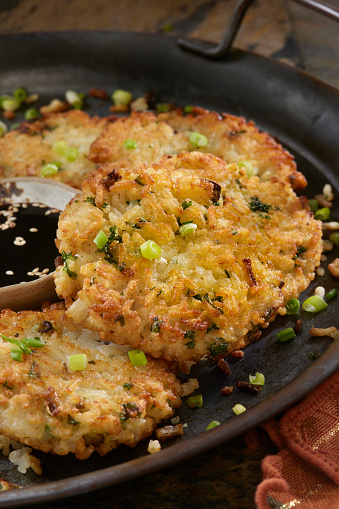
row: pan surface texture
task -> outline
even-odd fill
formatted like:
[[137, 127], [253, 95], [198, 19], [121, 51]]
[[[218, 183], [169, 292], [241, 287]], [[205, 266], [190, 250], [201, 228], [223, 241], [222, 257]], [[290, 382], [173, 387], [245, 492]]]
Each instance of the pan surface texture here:
[[[330, 182], [336, 195], [330, 218], [339, 219], [338, 195], [339, 185], [339, 95], [338, 91], [290, 67], [248, 52], [233, 50], [225, 61], [209, 61], [180, 49], [173, 38], [159, 35], [101, 32], [71, 32], [67, 33], [11, 35], [0, 37], [1, 94], [10, 92], [21, 86], [40, 95], [40, 103], [45, 104], [55, 97], [63, 98], [67, 89], [87, 92], [91, 88], [105, 89], [110, 93], [119, 88], [131, 91], [136, 98], [150, 92], [155, 94], [156, 102], [167, 102], [179, 105], [195, 105], [214, 110], [244, 116], [275, 137], [295, 156], [298, 167], [305, 175], [309, 183], [305, 191], [309, 199], [322, 191], [323, 185]], [[147, 455], [148, 439], [133, 449], [122, 447], [101, 458], [94, 456], [82, 462], [70, 457], [60, 457], [33, 452], [42, 460], [43, 475], [39, 477], [32, 472], [21, 476], [5, 457], [0, 458], [1, 477], [26, 488], [21, 490], [12, 490], [0, 494], [0, 507], [21, 507], [83, 493], [138, 477], [184, 460], [214, 447], [267, 420], [295, 403], [334, 373], [339, 368], [339, 344], [328, 337], [314, 338], [308, 332], [312, 325], [320, 327], [339, 326], [337, 304], [334, 300], [324, 312], [314, 315], [303, 312], [295, 316], [280, 317], [264, 331], [261, 339], [247, 347], [242, 361], [230, 360], [232, 372], [226, 383], [232, 385], [256, 372], [265, 373], [266, 383], [260, 394], [255, 396], [234, 391], [229, 397], [220, 397], [220, 389], [225, 385], [225, 377], [212, 361], [200, 362], [192, 370], [191, 376], [198, 378], [205, 405], [199, 409], [190, 409], [184, 400], [178, 414], [182, 423], [188, 423], [183, 437], [166, 442], [159, 454]], [[277, 342], [276, 332], [293, 326], [299, 317], [303, 320], [303, 329], [293, 341], [282, 343]], [[328, 291], [339, 286], [338, 282], [326, 271], [322, 279], [316, 278], [302, 296], [301, 300], [312, 294], [319, 284]], [[109, 103], [89, 98], [85, 109], [91, 114], [108, 115]], [[242, 414], [234, 417], [232, 406], [241, 402], [248, 410]], [[205, 433], [206, 427], [212, 420], [219, 420], [223, 424]], [[310, 352], [321, 353], [317, 360], [311, 359]], [[336, 257], [335, 249], [323, 266]]]

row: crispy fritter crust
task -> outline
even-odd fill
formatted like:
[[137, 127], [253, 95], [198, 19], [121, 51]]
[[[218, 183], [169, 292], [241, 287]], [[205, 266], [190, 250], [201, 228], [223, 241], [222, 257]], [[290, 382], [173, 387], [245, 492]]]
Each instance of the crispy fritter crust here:
[[[131, 116], [122, 118], [108, 125], [91, 147], [89, 157], [95, 163], [113, 163], [112, 168], [118, 169], [124, 167], [136, 169], [142, 164], [151, 164], [159, 161], [163, 155], [174, 155], [184, 151], [193, 151], [197, 149], [190, 141], [191, 132], [197, 132], [207, 137], [208, 141], [207, 146], [199, 149], [200, 152], [211, 153], [221, 158], [229, 163], [234, 162], [248, 161], [253, 164], [254, 170], [263, 182], [269, 179], [273, 176], [290, 183], [295, 190], [304, 188], [307, 183], [305, 178], [296, 168], [292, 155], [285, 150], [268, 133], [260, 132], [253, 122], [246, 122], [244, 118], [225, 114], [219, 114], [199, 108], [193, 108], [193, 113], [184, 116], [182, 110], [178, 110], [157, 115], [148, 112], [138, 113], [133, 112]], [[128, 138], [136, 141], [137, 149], [126, 149], [123, 144]]]
[[[247, 179], [244, 169], [208, 154], [186, 152], [171, 158], [165, 157], [161, 163], [137, 170], [121, 169], [101, 181], [93, 178], [84, 183], [82, 192], [72, 200], [60, 217], [57, 244], [67, 262], [57, 268], [55, 278], [57, 294], [66, 300], [67, 314], [80, 324], [100, 332], [102, 338], [139, 348], [156, 357], [179, 361], [196, 361], [208, 354], [216, 355], [231, 351], [243, 346], [246, 334], [275, 316], [278, 308], [285, 305], [290, 298], [298, 296], [314, 277], [314, 268], [320, 264], [321, 246], [321, 223], [313, 218], [287, 184], [272, 176], [270, 181], [260, 182], [258, 177]], [[161, 259], [149, 260], [141, 255], [140, 246], [150, 238], [162, 248]], [[101, 229], [111, 241], [99, 252], [93, 240]], [[191, 222], [197, 225], [196, 231], [183, 238], [179, 231], [180, 224]]]
[[[90, 145], [98, 136], [107, 124], [107, 119], [101, 119], [97, 117], [90, 118], [88, 114], [78, 110], [73, 110], [68, 112], [48, 115], [41, 120], [37, 120], [33, 122], [24, 122], [18, 130], [8, 132], [4, 137], [0, 138], [0, 176], [6, 178], [24, 176], [41, 176], [41, 170], [46, 164], [58, 161], [62, 163], [61, 169], [52, 179], [78, 188], [89, 173], [95, 170], [95, 165], [87, 159]], [[55, 142], [61, 140], [65, 141], [67, 145], [78, 149], [79, 157], [74, 161], [70, 162], [53, 152], [52, 146]]]
[[[126, 348], [101, 343], [97, 334], [89, 331], [79, 331], [71, 321], [66, 318], [62, 309], [47, 309], [42, 312], [26, 311], [15, 313], [7, 309], [0, 314], [0, 332], [6, 336], [20, 340], [24, 337], [39, 337], [45, 345], [42, 349], [32, 349], [32, 354], [23, 354], [23, 363], [12, 360], [9, 352], [16, 346], [0, 338], [0, 433], [10, 439], [43, 451], [64, 455], [72, 452], [80, 459], [87, 459], [95, 450], [102, 456], [121, 444], [133, 447], [143, 438], [151, 435], [158, 422], [173, 415], [172, 407], [180, 406], [180, 385], [173, 374], [168, 371], [164, 363], [148, 358], [147, 365], [134, 367], [129, 360]], [[72, 372], [68, 367], [68, 356], [85, 352], [89, 362], [85, 370]], [[38, 332], [47, 329], [45, 321], [52, 323], [53, 327], [49, 332]]]

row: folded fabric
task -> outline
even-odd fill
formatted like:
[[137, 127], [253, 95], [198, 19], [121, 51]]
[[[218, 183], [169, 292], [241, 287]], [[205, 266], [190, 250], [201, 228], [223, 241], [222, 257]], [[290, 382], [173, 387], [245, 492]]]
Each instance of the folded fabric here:
[[295, 507], [299, 509], [339, 509], [339, 371], [314, 391], [301, 402], [287, 411], [279, 421], [274, 420], [265, 424], [264, 428], [280, 450], [276, 455], [264, 458], [262, 465], [264, 479], [257, 487], [255, 499], [258, 509], [289, 509]]

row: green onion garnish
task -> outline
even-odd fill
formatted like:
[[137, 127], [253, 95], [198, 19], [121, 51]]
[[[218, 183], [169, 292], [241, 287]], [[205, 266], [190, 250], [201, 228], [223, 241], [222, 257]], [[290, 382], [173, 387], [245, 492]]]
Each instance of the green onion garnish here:
[[25, 353], [31, 353], [31, 351], [28, 347], [24, 342], [20, 340], [7, 337], [5, 335], [1, 334], [0, 335], [4, 340], [5, 340], [13, 344], [23, 351]]
[[76, 109], [82, 109], [83, 105], [83, 100], [78, 93], [72, 90], [68, 90], [65, 94], [65, 97], [68, 103], [69, 103]]
[[71, 355], [68, 360], [69, 362], [69, 367], [71, 371], [81, 371], [85, 369], [87, 365], [88, 362], [86, 354], [74, 354], [76, 355]]
[[137, 148], [137, 144], [136, 144], [135, 140], [131, 139], [126, 139], [124, 143], [124, 147], [127, 149], [135, 149]]
[[52, 149], [57, 155], [62, 156], [66, 158], [68, 162], [72, 162], [76, 160], [79, 156], [77, 147], [70, 147], [62, 140], [59, 141], [55, 142], [52, 147]]
[[330, 216], [330, 210], [328, 207], [324, 207], [324, 208], [319, 209], [314, 213], [314, 217], [322, 221], [326, 221]]
[[121, 89], [117, 89], [111, 96], [113, 101], [115, 105], [122, 105], [126, 106], [129, 105], [132, 100], [133, 97], [131, 93], [127, 91]]
[[189, 224], [185, 224], [178, 228], [181, 236], [184, 237], [190, 234], [195, 232], [197, 228], [197, 225], [194, 223], [187, 223]]
[[221, 423], [218, 421], [213, 421], [206, 427], [206, 431], [214, 428], [220, 425]]
[[308, 204], [312, 212], [315, 213], [318, 209], [319, 208], [318, 201], [315, 199], [310, 199], [309, 201], [308, 199]]
[[250, 374], [249, 376], [249, 380], [251, 384], [259, 385], [263, 386], [265, 382], [265, 377], [262, 373], [256, 372], [255, 376]]
[[163, 112], [167, 112], [170, 111], [171, 107], [172, 106], [168, 103], [157, 103], [156, 106], [156, 111], [159, 113]]
[[296, 336], [295, 332], [292, 328], [288, 328], [284, 330], [277, 333], [277, 338], [280, 342], [284, 342], [292, 339]]
[[321, 311], [327, 308], [327, 303], [320, 297], [316, 295], [313, 295], [304, 301], [302, 305], [303, 310], [312, 313], [316, 313]]
[[19, 362], [22, 362], [22, 357], [23, 351], [20, 349], [12, 349], [10, 354], [12, 359]]
[[27, 93], [25, 89], [23, 88], [19, 88], [15, 90], [14, 94], [14, 98], [18, 100], [21, 104], [27, 97]]
[[49, 177], [54, 175], [59, 172], [59, 167], [55, 164], [54, 164], [51, 163], [44, 166], [41, 171], [41, 176], [44, 177]]
[[238, 415], [246, 411], [246, 409], [243, 405], [239, 404], [236, 404], [232, 409], [235, 414]]
[[46, 345], [42, 342], [41, 342], [40, 338], [36, 337], [34, 338], [24, 338], [23, 337], [22, 342], [29, 347], [34, 348], [42, 348]]
[[1, 137], [8, 131], [8, 127], [7, 126], [4, 122], [0, 121], [0, 137]]
[[17, 110], [20, 106], [20, 102], [17, 99], [13, 98], [8, 98], [10, 99], [5, 99], [3, 100], [1, 105], [4, 111], [13, 111]]
[[199, 147], [206, 147], [208, 143], [208, 141], [207, 137], [197, 132], [193, 132], [190, 136], [190, 141], [194, 146]]
[[27, 109], [24, 115], [25, 120], [32, 120], [37, 118], [38, 116], [38, 111], [34, 108], [30, 108], [28, 109]]
[[145, 353], [140, 350], [137, 349], [135, 350], [128, 351], [128, 355], [131, 362], [133, 366], [138, 367], [136, 366], [146, 365], [147, 363], [147, 359]]
[[184, 112], [187, 113], [191, 113], [193, 111], [193, 107], [189, 105], [186, 105], [184, 108]]
[[156, 259], [161, 257], [162, 251], [160, 247], [152, 240], [149, 240], [145, 242], [140, 246], [141, 255], [150, 260], [152, 259]]
[[247, 178], [251, 178], [255, 174], [254, 169], [254, 165], [249, 161], [241, 161], [237, 163], [238, 167], [240, 168], [244, 167], [246, 170]]
[[286, 304], [286, 313], [290, 315], [294, 315], [295, 314], [299, 311], [300, 305], [299, 299], [293, 298]]
[[97, 245], [98, 249], [102, 249], [106, 244], [108, 242], [108, 238], [105, 233], [101, 230], [100, 230], [96, 237], [95, 236], [94, 243]]
[[188, 398], [187, 403], [189, 407], [194, 408], [194, 407], [201, 408], [203, 404], [203, 397], [200, 393], [199, 395], [192, 396]]
[[332, 243], [337, 246], [339, 246], [339, 233], [334, 233], [332, 234], [331, 234], [329, 238]]
[[337, 295], [338, 292], [337, 289], [333, 289], [329, 291], [326, 295], [326, 299], [329, 301], [333, 300]]

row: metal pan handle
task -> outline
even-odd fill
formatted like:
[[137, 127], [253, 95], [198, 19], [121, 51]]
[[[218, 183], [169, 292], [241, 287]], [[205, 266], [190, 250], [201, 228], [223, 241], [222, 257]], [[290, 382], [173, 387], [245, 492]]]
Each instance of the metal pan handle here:
[[[244, 17], [248, 9], [254, 0], [239, 0], [232, 14], [231, 19], [222, 40], [218, 45], [211, 47], [203, 47], [202, 45], [187, 39], [179, 39], [178, 42], [179, 46], [201, 55], [209, 59], [220, 59], [226, 55], [231, 50], [233, 42], [238, 32]], [[317, 0], [291, 0], [293, 1], [318, 12], [338, 22], [339, 22], [339, 9]]]

